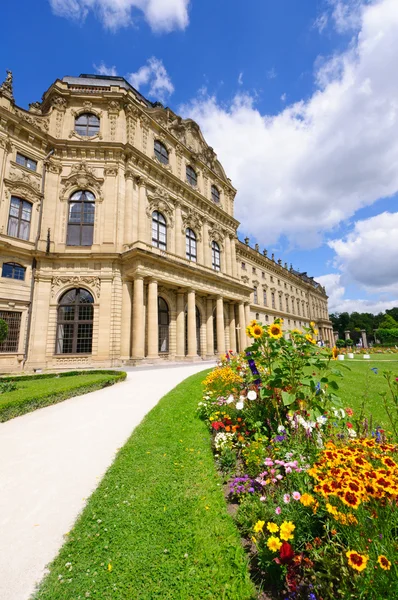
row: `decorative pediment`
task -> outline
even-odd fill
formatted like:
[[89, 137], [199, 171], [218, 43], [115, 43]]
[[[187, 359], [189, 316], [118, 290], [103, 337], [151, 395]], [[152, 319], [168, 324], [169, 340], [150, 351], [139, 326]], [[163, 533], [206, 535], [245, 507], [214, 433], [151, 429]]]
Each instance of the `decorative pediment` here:
[[60, 200], [63, 201], [68, 200], [71, 194], [79, 189], [84, 190], [86, 189], [91, 191], [95, 195], [96, 201], [103, 201], [102, 188], [104, 179], [96, 176], [92, 167], [91, 167], [84, 161], [82, 161], [73, 165], [71, 171], [70, 175], [61, 178], [61, 182], [63, 186], [60, 193]]
[[211, 248], [212, 242], [212, 241], [216, 241], [222, 249], [224, 245], [224, 240], [225, 236], [223, 231], [218, 225], [214, 225], [209, 231], [209, 244]]
[[42, 196], [41, 192], [40, 183], [32, 176], [27, 173], [16, 171], [12, 171], [9, 175], [9, 177], [4, 179], [6, 190], [6, 196], [13, 195], [20, 197], [34, 203], [39, 202]]
[[49, 124], [47, 116], [42, 116], [30, 113], [27, 112], [19, 108], [15, 107], [14, 111], [17, 116], [22, 120], [31, 125], [39, 129], [43, 132], [47, 133], [49, 129]]
[[174, 209], [173, 205], [170, 200], [170, 196], [165, 189], [160, 187], [156, 187], [153, 191], [151, 190], [147, 190], [148, 205], [147, 206], [146, 213], [149, 218], [151, 218], [154, 211], [157, 211], [163, 214], [169, 227], [174, 227]]
[[197, 240], [200, 242], [202, 238], [202, 224], [203, 222], [199, 215], [190, 209], [182, 218], [182, 224], [183, 222], [182, 231], [183, 235], [185, 236], [186, 229], [189, 228], [193, 230], [196, 235]]
[[[53, 298], [59, 292], [60, 288], [65, 288], [71, 286], [77, 287], [85, 284], [91, 288], [90, 291], [94, 291], [98, 300], [100, 297], [101, 285], [101, 281], [99, 277], [93, 276], [53, 276], [51, 282], [51, 295]], [[60, 290], [63, 292], [64, 290]]]
[[249, 277], [245, 275], [241, 276], [242, 281], [246, 284], [250, 283], [249, 282]]
[[259, 281], [255, 280], [252, 281], [254, 287], [258, 287], [259, 285]]

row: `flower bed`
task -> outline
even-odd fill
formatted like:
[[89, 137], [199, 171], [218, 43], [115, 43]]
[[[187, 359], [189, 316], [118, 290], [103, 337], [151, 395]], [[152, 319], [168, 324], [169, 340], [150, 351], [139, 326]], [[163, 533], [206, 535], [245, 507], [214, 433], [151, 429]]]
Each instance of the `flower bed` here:
[[[253, 343], [242, 355], [235, 355], [229, 352], [205, 380], [205, 395], [197, 410], [213, 432], [213, 448], [218, 466], [227, 479], [226, 493], [251, 559], [253, 577], [264, 597], [319, 600], [356, 598], [377, 599], [398, 597], [398, 453], [397, 446], [386, 439], [384, 431], [379, 428], [370, 433], [362, 414], [356, 419], [352, 410], [341, 405], [337, 379], [343, 376], [342, 365], [336, 366], [337, 349], [318, 348], [315, 343], [316, 330], [313, 323], [302, 332], [293, 329], [285, 340], [281, 319], [266, 328], [254, 320], [246, 330]], [[390, 406], [392, 419], [396, 418], [398, 382], [390, 378], [393, 402]]]

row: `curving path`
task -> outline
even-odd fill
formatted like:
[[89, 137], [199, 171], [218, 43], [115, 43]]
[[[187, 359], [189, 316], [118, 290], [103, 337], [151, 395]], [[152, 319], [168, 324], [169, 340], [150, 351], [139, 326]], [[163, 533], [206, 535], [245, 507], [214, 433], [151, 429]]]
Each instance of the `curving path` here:
[[213, 365], [201, 362], [197, 364], [135, 369], [129, 370], [126, 381], [19, 417], [0, 425], [0, 600], [27, 600], [44, 574], [46, 565], [54, 558], [64, 541], [63, 535], [71, 529], [87, 498], [96, 487], [106, 470], [113, 461], [115, 453], [125, 442], [133, 430], [147, 413], [156, 405], [160, 398], [187, 377]]

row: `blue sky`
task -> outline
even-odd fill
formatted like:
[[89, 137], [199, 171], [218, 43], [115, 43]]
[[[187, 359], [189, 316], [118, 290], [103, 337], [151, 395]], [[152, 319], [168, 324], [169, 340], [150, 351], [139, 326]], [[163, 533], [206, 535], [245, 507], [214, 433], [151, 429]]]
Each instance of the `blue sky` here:
[[37, 3], [22, 0], [7, 4], [7, 23], [18, 23], [18, 36], [13, 26], [3, 30], [0, 45], [1, 66], [14, 72], [14, 94], [20, 107], [39, 99], [54, 79], [82, 73], [103, 72], [125, 76], [148, 97], [161, 100], [176, 111], [198, 121], [209, 144], [213, 146], [237, 189], [236, 216], [242, 223], [239, 236], [249, 235], [250, 239], [326, 284], [332, 310], [365, 310], [377, 312], [398, 304], [398, 88], [396, 69], [398, 54], [398, 10], [396, 0], [251, 0], [77, 0], [41, 0]]

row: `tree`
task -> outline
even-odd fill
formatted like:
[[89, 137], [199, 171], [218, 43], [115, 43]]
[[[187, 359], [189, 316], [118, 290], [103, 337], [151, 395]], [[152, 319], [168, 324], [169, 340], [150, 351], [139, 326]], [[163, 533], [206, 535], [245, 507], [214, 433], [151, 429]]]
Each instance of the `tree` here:
[[8, 324], [2, 319], [0, 319], [0, 343], [3, 343], [7, 337], [8, 333]]
[[381, 322], [379, 326], [380, 329], [394, 329], [398, 327], [398, 323], [397, 322], [390, 314], [386, 314]]
[[398, 307], [394, 307], [394, 308], [386, 310], [386, 314], [392, 316], [398, 324]]

